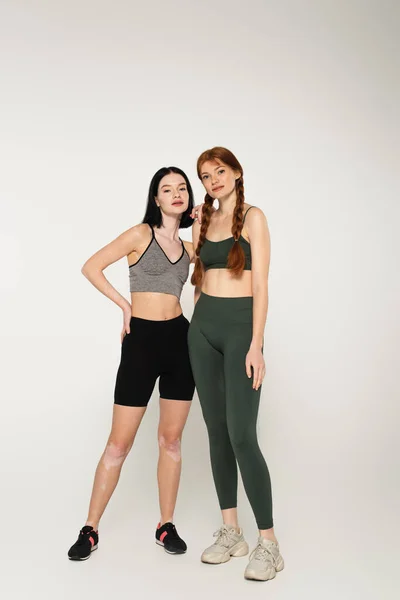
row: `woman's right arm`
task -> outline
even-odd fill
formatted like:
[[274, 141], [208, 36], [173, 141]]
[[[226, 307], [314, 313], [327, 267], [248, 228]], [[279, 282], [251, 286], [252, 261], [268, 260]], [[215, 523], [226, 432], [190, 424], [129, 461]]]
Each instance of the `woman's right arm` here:
[[[201, 225], [196, 221], [193, 223], [192, 230], [192, 236], [194, 252], [196, 250], [198, 243], [200, 232]], [[197, 301], [199, 298], [201, 291], [201, 286], [195, 286], [194, 295], [194, 304], [196, 305]]]
[[127, 324], [127, 319], [131, 314], [131, 306], [127, 299], [122, 296], [111, 284], [106, 278], [103, 273], [104, 269], [137, 249], [143, 245], [145, 235], [148, 234], [148, 226], [144, 224], [140, 224], [131, 228], [122, 234], [98, 251], [86, 261], [81, 270], [83, 274], [90, 282], [97, 289], [123, 310], [126, 317], [124, 320]]

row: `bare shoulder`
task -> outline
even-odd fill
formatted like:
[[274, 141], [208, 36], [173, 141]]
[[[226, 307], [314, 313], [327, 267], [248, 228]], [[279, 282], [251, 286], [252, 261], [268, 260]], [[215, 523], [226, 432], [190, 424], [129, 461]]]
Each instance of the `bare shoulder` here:
[[140, 248], [144, 245], [147, 245], [151, 239], [152, 235], [151, 229], [149, 225], [144, 223], [140, 223], [140, 224], [133, 226], [121, 234], [118, 238], [125, 240], [131, 248], [133, 250]]
[[91, 265], [94, 268], [103, 270], [108, 266], [125, 256], [130, 256], [141, 250], [146, 243], [148, 244], [151, 237], [151, 231], [148, 225], [141, 224], [132, 227], [122, 233], [116, 238], [99, 250], [91, 257], [86, 262], [83, 269]]
[[259, 207], [253, 206], [249, 206], [247, 210], [246, 217], [245, 225], [247, 225], [253, 223], [266, 223], [267, 221], [265, 214]]
[[265, 238], [269, 239], [269, 232], [267, 219], [263, 211], [259, 207], [253, 206], [249, 208], [245, 221], [243, 229], [244, 229], [245, 237], [247, 237], [249, 241], [254, 241], [257, 239]]
[[193, 243], [185, 240], [183, 240], [183, 243], [185, 248], [188, 252], [193, 251]]
[[151, 235], [151, 228], [148, 224], [144, 223], [139, 224], [134, 226], [129, 229], [126, 233], [129, 233], [136, 242], [140, 243], [146, 241]]
[[133, 253], [140, 253], [147, 247], [151, 240], [152, 236], [151, 228], [148, 224], [140, 223], [140, 224], [133, 226], [121, 234], [116, 240], [122, 251], [123, 249], [131, 262], [134, 258]]
[[188, 254], [191, 261], [192, 262], [194, 258], [194, 247], [192, 242], [190, 242], [183, 240], [183, 243], [186, 250]]

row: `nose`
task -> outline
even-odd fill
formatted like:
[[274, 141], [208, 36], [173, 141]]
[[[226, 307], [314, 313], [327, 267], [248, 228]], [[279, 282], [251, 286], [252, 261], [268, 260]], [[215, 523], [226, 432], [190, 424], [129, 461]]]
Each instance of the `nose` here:
[[180, 197], [180, 193], [179, 189], [176, 189], [174, 193], [174, 197]]

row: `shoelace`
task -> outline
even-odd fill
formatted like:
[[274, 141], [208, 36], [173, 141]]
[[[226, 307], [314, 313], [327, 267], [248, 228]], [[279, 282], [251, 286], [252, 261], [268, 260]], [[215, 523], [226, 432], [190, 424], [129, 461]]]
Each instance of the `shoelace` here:
[[92, 531], [88, 531], [84, 532], [83, 530], [80, 530], [79, 536], [77, 541], [77, 545], [83, 545], [83, 544], [87, 538], [91, 535]]
[[253, 557], [257, 560], [271, 560], [273, 565], [275, 565], [275, 558], [273, 554], [270, 549], [271, 548], [266, 548], [260, 543], [258, 543], [256, 547], [251, 554], [249, 558], [252, 561]]
[[230, 543], [229, 535], [229, 531], [227, 527], [224, 525], [219, 528], [215, 533], [214, 531], [213, 537], [217, 538], [215, 542], [216, 545], [219, 545], [225, 547], [229, 547]]
[[172, 525], [167, 525], [166, 530], [167, 528], [168, 535], [172, 536], [170, 537], [172, 538], [179, 539], [179, 536], [175, 527], [175, 525], [171, 524]]

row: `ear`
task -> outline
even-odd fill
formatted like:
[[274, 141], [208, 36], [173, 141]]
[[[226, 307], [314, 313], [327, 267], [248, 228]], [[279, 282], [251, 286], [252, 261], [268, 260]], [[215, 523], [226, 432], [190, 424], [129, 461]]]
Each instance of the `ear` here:
[[234, 171], [235, 180], [238, 181], [242, 176], [243, 175], [239, 172], [241, 171]]
[[157, 197], [154, 197], [155, 202], [158, 208], [159, 206], [160, 208], [160, 205], [157, 200]]

